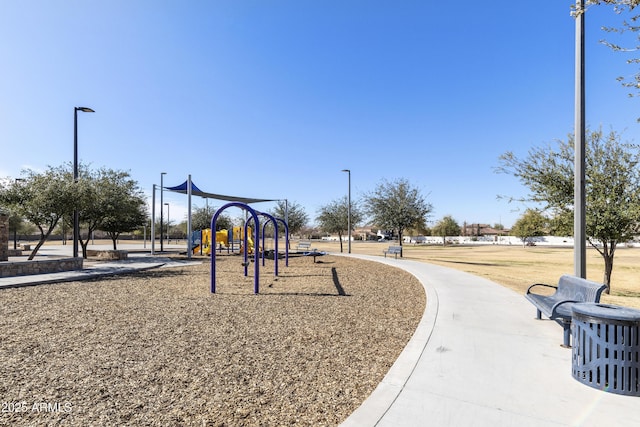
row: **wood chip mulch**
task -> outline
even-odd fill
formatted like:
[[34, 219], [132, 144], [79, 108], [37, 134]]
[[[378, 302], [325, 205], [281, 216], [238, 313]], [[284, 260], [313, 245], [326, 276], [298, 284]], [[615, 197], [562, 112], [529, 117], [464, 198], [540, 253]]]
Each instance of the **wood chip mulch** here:
[[0, 290], [0, 398], [2, 402], [0, 425], [55, 425], [78, 426], [100, 425], [173, 426], [336, 426], [354, 411], [377, 386], [413, 334], [425, 307], [425, 293], [416, 279], [407, 273], [378, 263], [328, 255], [314, 263], [312, 257], [292, 257], [288, 268], [281, 259], [278, 278], [273, 275], [273, 260], [260, 270], [260, 295], [253, 295], [253, 267], [245, 278], [239, 256], [217, 257], [217, 294], [209, 293], [210, 263], [206, 258], [202, 265], [165, 268], [89, 281]]

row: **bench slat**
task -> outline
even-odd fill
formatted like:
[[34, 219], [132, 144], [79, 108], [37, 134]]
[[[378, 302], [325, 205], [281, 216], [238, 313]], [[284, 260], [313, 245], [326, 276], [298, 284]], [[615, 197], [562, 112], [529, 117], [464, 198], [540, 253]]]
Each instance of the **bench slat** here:
[[397, 259], [397, 255], [402, 254], [402, 247], [400, 246], [389, 246], [388, 249], [382, 251], [384, 252], [385, 258], [387, 254], [394, 254], [396, 259]]
[[[557, 286], [542, 284], [532, 284], [527, 290], [525, 297], [537, 308], [537, 318], [540, 319], [542, 313], [550, 319], [556, 321], [562, 325], [564, 330], [564, 346], [569, 347], [570, 328], [572, 313], [572, 305], [580, 303], [599, 303], [602, 292], [606, 289], [606, 285], [577, 277], [568, 275], [564, 275], [560, 277]], [[555, 292], [551, 295], [544, 295], [531, 292], [538, 287], [543, 287], [554, 288]]]

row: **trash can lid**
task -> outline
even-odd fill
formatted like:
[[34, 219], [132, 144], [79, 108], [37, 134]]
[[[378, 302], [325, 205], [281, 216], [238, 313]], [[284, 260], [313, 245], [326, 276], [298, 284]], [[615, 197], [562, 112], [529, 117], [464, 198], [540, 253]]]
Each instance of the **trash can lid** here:
[[572, 310], [574, 316], [581, 317], [588, 317], [592, 319], [615, 320], [626, 322], [640, 322], [640, 310], [634, 308], [598, 303], [580, 303], [578, 304], [573, 304]]

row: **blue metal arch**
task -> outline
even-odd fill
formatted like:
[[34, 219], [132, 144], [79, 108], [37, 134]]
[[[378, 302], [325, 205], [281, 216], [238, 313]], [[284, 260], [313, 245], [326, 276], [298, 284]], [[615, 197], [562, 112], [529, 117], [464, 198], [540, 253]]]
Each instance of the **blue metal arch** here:
[[[288, 266], [289, 254], [289, 231], [288, 224], [283, 220], [284, 219], [271, 217], [263, 226], [263, 230], [265, 226], [270, 222], [274, 220], [277, 222], [278, 221], [282, 222], [285, 228], [285, 265]], [[277, 235], [277, 223], [276, 225], [276, 237]], [[279, 239], [276, 239], [276, 246], [277, 244], [277, 240]], [[277, 245], [276, 247], [276, 253], [277, 251]], [[264, 235], [264, 231], [263, 231], [263, 235]]]
[[[216, 211], [211, 220], [211, 230], [216, 230], [216, 223], [219, 216], [224, 210], [230, 207], [238, 207], [249, 212], [255, 224], [254, 237], [254, 242], [258, 243], [258, 226], [259, 228], [258, 213], [252, 208], [244, 203], [236, 202], [232, 202], [224, 205]], [[259, 294], [259, 266], [258, 251], [254, 249], [254, 294]], [[216, 259], [215, 250], [213, 250], [211, 254], [211, 280], [210, 289], [211, 293], [215, 293], [216, 289]], [[248, 220], [244, 227], [244, 263], [245, 276], [247, 275], [248, 267], [247, 242], [247, 234]]]
[[278, 225], [273, 216], [267, 213], [259, 212], [258, 214], [263, 216], [267, 218], [267, 221], [263, 224], [262, 229], [262, 249], [263, 247], [262, 256], [262, 265], [265, 266], [265, 251], [266, 245], [265, 229], [266, 225], [270, 222], [274, 223], [275, 234], [274, 241], [274, 275], [278, 277]]
[[[275, 221], [275, 218], [271, 215], [267, 213], [256, 211], [257, 215], [266, 217], [267, 221], [263, 224], [262, 231], [262, 266], [265, 266], [265, 258], [266, 238], [264, 233], [266, 225], [270, 222]], [[274, 260], [274, 275], [278, 277], [278, 256], [277, 258], [278, 250], [278, 238], [275, 239], [274, 248], [275, 253]], [[277, 223], [274, 222], [275, 226], [275, 231], [277, 237], [278, 234], [278, 228]]]

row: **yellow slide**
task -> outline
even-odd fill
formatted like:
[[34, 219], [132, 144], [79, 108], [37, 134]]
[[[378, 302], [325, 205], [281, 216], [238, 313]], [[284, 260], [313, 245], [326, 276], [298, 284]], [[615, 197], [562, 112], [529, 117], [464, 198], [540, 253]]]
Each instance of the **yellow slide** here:
[[[211, 254], [212, 247], [216, 247], [221, 244], [228, 248], [229, 245], [229, 234], [228, 230], [220, 230], [215, 233], [215, 245], [211, 245], [212, 237], [211, 229], [204, 229], [202, 232], [202, 252], [207, 255]], [[242, 241], [243, 231], [243, 227], [233, 227], [233, 239]], [[251, 227], [248, 230], [249, 235], [247, 237], [249, 253], [253, 253], [254, 243], [251, 237]], [[200, 246], [196, 246], [193, 251], [193, 253], [200, 252]]]
[[[252, 235], [252, 228], [248, 226], [247, 234], [248, 232], [247, 238], [248, 248], [248, 254], [252, 254], [254, 249], [254, 243], [251, 237]], [[238, 240], [243, 241], [243, 227], [239, 226], [233, 228], [233, 232], [234, 240]], [[241, 253], [243, 249], [241, 244], [240, 251]]]

